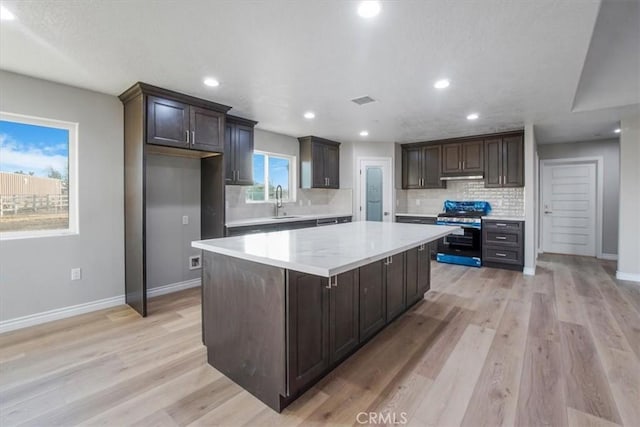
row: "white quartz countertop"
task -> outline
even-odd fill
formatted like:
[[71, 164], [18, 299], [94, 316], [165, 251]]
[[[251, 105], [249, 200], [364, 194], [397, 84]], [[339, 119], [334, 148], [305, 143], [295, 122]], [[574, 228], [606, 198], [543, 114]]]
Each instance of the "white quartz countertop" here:
[[508, 221], [523, 221], [525, 220], [524, 216], [520, 216], [498, 215], [488, 215], [486, 216], [482, 216], [483, 221], [484, 220], [494, 220], [501, 221], [499, 220]]
[[281, 217], [277, 219], [273, 217], [252, 218], [248, 219], [232, 221], [226, 223], [226, 227], [229, 228], [270, 224], [275, 224], [291, 222], [297, 222], [310, 220], [345, 217], [351, 217], [353, 213], [343, 213], [341, 214], [321, 214], [293, 215], [290, 217]]
[[437, 217], [438, 215], [438, 213], [397, 213], [394, 215], [398, 216], [415, 217]]
[[441, 238], [459, 229], [460, 227], [408, 224], [389, 222], [366, 222], [362, 221], [322, 227], [264, 233], [192, 242], [192, 246], [199, 249], [282, 268], [293, 270], [325, 277], [330, 277]]

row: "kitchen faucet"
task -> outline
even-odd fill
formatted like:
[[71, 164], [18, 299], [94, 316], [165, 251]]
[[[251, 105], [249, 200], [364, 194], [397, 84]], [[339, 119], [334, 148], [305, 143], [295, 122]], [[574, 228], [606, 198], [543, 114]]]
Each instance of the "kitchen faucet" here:
[[278, 217], [279, 215], [279, 208], [283, 208], [282, 199], [282, 195], [283, 189], [281, 185], [278, 185], [275, 190], [275, 194], [276, 202], [274, 206], [275, 210], [275, 216]]

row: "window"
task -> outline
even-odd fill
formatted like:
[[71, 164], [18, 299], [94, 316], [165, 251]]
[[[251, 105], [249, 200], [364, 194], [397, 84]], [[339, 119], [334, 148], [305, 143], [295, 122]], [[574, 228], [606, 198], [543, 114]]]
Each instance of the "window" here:
[[282, 186], [282, 200], [286, 202], [291, 202], [295, 201], [295, 187], [293, 166], [295, 165], [295, 157], [258, 151], [254, 151], [253, 158], [253, 173], [254, 185], [246, 189], [246, 198], [247, 202], [275, 202], [275, 191], [278, 185]]
[[77, 124], [0, 112], [0, 238], [4, 239], [46, 236], [77, 233], [76, 173], [75, 152], [77, 136]]

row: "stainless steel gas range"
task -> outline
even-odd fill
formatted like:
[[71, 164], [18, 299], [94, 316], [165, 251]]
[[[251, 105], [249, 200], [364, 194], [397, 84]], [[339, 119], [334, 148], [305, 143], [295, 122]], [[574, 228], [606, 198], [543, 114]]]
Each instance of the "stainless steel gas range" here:
[[487, 215], [491, 208], [488, 202], [480, 201], [445, 201], [444, 206], [444, 212], [439, 214], [436, 223], [438, 225], [457, 225], [461, 227], [460, 232], [452, 234], [439, 241], [436, 259], [440, 262], [478, 267], [482, 267], [482, 261], [481, 257], [482, 253], [482, 216]]

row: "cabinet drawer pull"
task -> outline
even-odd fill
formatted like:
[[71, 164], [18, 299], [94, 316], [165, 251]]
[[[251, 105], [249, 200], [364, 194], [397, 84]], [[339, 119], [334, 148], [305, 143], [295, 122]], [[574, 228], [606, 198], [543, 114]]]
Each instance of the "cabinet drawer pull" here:
[[498, 240], [505, 240], [507, 239], [506, 236], [496, 236], [495, 239]]
[[496, 256], [502, 257], [506, 257], [507, 255], [503, 253], [495, 253]]
[[508, 225], [505, 223], [496, 223], [495, 225], [498, 227], [505, 227]]

